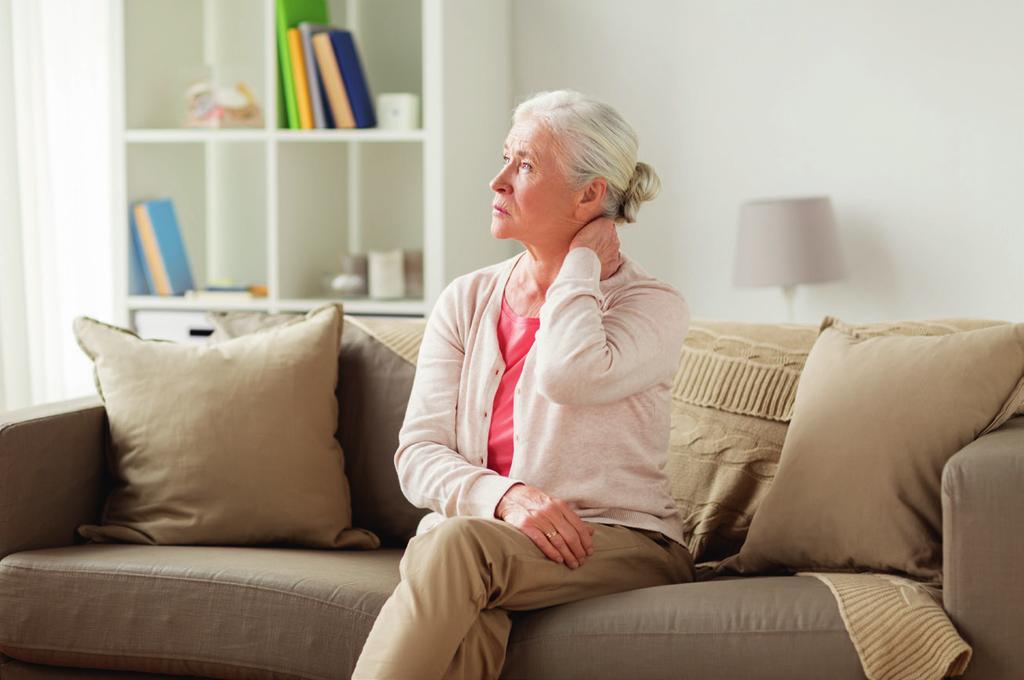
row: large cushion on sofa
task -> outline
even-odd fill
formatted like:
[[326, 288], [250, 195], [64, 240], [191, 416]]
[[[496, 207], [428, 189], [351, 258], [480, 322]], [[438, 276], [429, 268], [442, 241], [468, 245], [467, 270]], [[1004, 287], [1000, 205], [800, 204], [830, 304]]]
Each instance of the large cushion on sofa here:
[[[356, 318], [345, 314], [339, 358], [339, 374], [336, 394], [339, 404], [339, 422], [337, 435], [344, 452], [347, 477], [351, 487], [353, 525], [366, 528], [379, 536], [384, 546], [403, 547], [414, 534], [420, 520], [428, 511], [412, 505], [402, 493], [394, 466], [394, 457], [415, 373], [415, 359], [426, 322], [420, 318]], [[215, 331], [208, 340], [212, 344], [298, 322], [303, 317], [298, 314], [231, 311], [207, 313]]]
[[99, 522], [81, 524], [77, 533], [96, 542], [123, 542], [164, 545], [261, 545], [284, 543], [311, 547], [373, 549], [381, 544], [376, 534], [352, 526], [350, 492], [341, 448], [334, 436], [339, 409], [335, 398], [343, 316], [340, 305], [327, 304], [311, 311], [300, 322], [257, 337], [242, 337], [211, 347], [143, 339], [132, 331], [85, 317], [74, 319], [75, 340], [94, 363], [95, 385], [106, 406], [111, 441], [107, 462], [116, 484], [106, 499]]
[[[740, 552], [753, 518], [773, 483], [792, 414], [798, 382], [810, 351], [819, 334], [820, 325], [760, 323], [694, 318], [683, 346], [673, 388], [672, 426], [666, 471], [683, 520], [687, 545], [697, 564], [715, 562]], [[852, 325], [861, 336], [936, 336], [1008, 324], [1004, 321], [968, 317], [924, 320], [889, 321]]]
[[[0, 650], [23, 661], [189, 674], [214, 678], [348, 678], [375, 617], [398, 581], [399, 549], [356, 552], [290, 548], [126, 545], [109, 544], [26, 551], [0, 560]], [[666, 678], [710, 680], [746, 677], [771, 678], [863, 678], [858, 660], [828, 587], [811, 577], [730, 578], [636, 590], [529, 612], [515, 612], [503, 678], [543, 679]]]

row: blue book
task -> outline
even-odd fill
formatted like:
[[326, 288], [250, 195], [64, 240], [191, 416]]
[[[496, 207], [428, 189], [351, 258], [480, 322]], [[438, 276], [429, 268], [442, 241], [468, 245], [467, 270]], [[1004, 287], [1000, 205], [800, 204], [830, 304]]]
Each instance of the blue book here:
[[334, 29], [329, 32], [331, 41], [349, 100], [357, 128], [369, 128], [377, 125], [374, 109], [365, 76], [360, 63], [352, 33], [346, 30]]
[[134, 215], [134, 203], [129, 210], [130, 231], [129, 240], [129, 295], [152, 295], [153, 291], [150, 274], [142, 256], [142, 249]]
[[185, 291], [195, 288], [187, 253], [172, 201], [169, 198], [145, 201], [146, 207], [171, 289], [173, 295], [183, 295]]

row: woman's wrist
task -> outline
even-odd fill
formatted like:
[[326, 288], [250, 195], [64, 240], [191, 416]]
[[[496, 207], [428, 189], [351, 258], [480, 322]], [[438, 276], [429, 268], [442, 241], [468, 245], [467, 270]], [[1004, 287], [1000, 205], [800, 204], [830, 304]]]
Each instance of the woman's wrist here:
[[509, 505], [512, 501], [514, 495], [509, 495], [511, 491], [521, 486], [525, 486], [524, 482], [517, 482], [509, 487], [498, 502], [495, 509], [494, 516], [499, 519], [504, 519], [504, 516]]

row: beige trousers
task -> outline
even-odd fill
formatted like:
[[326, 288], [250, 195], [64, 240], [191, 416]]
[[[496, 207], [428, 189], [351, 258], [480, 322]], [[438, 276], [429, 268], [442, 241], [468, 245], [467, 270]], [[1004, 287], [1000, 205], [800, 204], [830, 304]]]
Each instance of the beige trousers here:
[[592, 522], [594, 552], [576, 570], [547, 558], [527, 535], [503, 520], [453, 516], [410, 541], [399, 566], [401, 581], [380, 611], [355, 667], [352, 679], [427, 680], [435, 678], [459, 678], [467, 680], [498, 678], [503, 666], [511, 622], [507, 610], [529, 610], [637, 588], [694, 581], [694, 562], [688, 550], [658, 532]]

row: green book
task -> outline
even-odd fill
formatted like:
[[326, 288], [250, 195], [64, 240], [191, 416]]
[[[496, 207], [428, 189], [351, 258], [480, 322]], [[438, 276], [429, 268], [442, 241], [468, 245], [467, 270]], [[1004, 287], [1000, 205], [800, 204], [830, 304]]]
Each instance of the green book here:
[[288, 129], [301, 129], [287, 37], [287, 29], [297, 28], [298, 24], [305, 21], [322, 24], [328, 24], [327, 0], [276, 0], [277, 36], [280, 78], [279, 94], [283, 94], [286, 118], [278, 117], [278, 123], [281, 127], [286, 121]]

